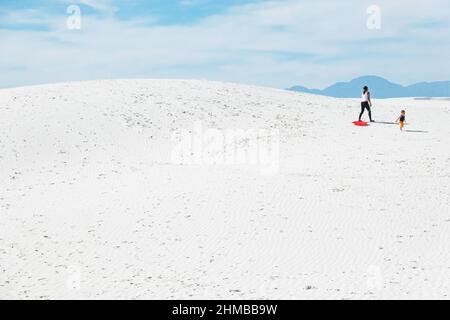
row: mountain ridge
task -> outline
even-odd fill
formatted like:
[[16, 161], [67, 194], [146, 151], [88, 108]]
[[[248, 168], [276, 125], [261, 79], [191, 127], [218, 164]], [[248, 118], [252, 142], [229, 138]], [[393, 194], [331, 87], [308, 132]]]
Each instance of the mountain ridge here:
[[322, 90], [318, 89], [311, 89], [300, 85], [289, 88], [287, 90], [291, 91], [315, 94], [331, 97], [340, 98], [355, 98], [359, 97], [362, 87], [366, 85], [369, 87], [373, 97], [382, 99], [387, 98], [418, 97], [434, 98], [435, 97], [450, 97], [450, 81], [421, 82], [406, 86], [395, 83], [378, 76], [371, 75], [355, 78], [348, 82], [338, 82]]

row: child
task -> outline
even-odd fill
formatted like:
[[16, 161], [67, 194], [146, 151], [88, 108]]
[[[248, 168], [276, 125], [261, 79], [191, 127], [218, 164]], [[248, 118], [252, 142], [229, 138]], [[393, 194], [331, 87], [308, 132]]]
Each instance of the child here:
[[396, 122], [399, 122], [400, 126], [400, 129], [402, 132], [405, 124], [406, 118], [406, 111], [404, 110], [402, 110], [400, 115], [398, 119], [397, 118]]

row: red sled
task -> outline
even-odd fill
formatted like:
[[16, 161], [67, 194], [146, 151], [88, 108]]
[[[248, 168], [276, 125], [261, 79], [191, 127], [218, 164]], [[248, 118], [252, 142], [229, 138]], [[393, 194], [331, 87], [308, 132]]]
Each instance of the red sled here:
[[369, 124], [367, 122], [363, 121], [354, 121], [353, 124], [357, 126], [369, 126]]

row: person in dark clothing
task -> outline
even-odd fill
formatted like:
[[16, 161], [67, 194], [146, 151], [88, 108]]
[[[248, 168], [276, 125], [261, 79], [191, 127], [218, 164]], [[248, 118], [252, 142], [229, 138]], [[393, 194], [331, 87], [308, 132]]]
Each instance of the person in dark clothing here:
[[375, 122], [372, 118], [371, 108], [372, 104], [370, 94], [369, 89], [366, 85], [363, 89], [361, 105], [361, 112], [359, 116], [359, 120], [360, 122], [365, 110], [367, 110], [369, 115], [370, 122]]

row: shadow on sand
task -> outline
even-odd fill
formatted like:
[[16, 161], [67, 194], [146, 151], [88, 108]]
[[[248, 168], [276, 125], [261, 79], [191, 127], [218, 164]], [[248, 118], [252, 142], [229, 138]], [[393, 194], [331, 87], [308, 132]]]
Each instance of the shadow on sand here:
[[405, 132], [418, 133], [430, 133], [428, 131], [414, 130], [405, 130]]
[[[376, 121], [375, 124], [380, 124], [393, 125], [397, 125], [398, 127], [399, 123], [393, 122], [380, 121]], [[415, 130], [405, 130], [405, 132], [416, 133], [429, 133], [429, 131]]]
[[383, 124], [394, 125], [398, 125], [398, 123], [394, 122], [390, 122], [376, 121], [375, 124]]

